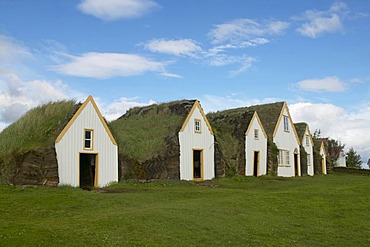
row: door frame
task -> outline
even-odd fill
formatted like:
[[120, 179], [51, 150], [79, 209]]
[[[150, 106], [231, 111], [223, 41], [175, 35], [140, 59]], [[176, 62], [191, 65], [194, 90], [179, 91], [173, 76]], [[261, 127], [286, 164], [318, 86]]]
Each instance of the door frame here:
[[99, 158], [99, 153], [95, 152], [79, 152], [78, 159], [78, 187], [82, 186], [81, 185], [80, 182], [81, 176], [80, 178], [81, 168], [81, 154], [90, 155], [95, 155], [95, 168], [94, 183], [93, 187], [98, 187], [98, 178], [99, 164], [98, 160], [99, 162], [98, 156]]
[[[253, 158], [252, 173], [253, 176], [257, 177], [259, 176], [260, 168], [260, 151], [258, 151], [254, 150], [253, 153]], [[257, 170], [255, 174], [255, 171], [256, 157], [257, 155]]]
[[[193, 181], [203, 181], [204, 179], [204, 163], [203, 155], [204, 157], [203, 151], [205, 150], [198, 148], [193, 148], [192, 151], [192, 175]], [[194, 151], [200, 151], [200, 178], [194, 178]]]

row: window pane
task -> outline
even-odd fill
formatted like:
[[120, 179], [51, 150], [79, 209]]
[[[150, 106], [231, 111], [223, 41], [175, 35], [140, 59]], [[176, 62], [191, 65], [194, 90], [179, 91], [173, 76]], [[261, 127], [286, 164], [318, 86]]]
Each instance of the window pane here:
[[85, 133], [85, 139], [91, 139], [91, 131], [90, 130], [86, 130]]
[[91, 140], [85, 140], [85, 148], [91, 148]]
[[289, 165], [290, 163], [289, 151], [286, 151], [286, 164]]

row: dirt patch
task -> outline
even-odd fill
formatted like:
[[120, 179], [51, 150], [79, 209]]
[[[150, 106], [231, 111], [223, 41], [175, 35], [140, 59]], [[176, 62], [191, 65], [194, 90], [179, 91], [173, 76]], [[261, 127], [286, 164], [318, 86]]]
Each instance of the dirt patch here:
[[118, 193], [136, 193], [146, 191], [146, 189], [136, 189], [124, 188], [120, 188], [118, 189], [97, 189], [93, 190], [94, 192], [101, 193], [113, 193], [111, 194]]

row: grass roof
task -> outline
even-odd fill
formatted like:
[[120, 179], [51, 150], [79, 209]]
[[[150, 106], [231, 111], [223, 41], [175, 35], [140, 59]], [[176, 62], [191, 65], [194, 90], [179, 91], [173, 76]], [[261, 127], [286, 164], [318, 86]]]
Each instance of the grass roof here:
[[294, 125], [296, 129], [298, 136], [300, 140], [303, 140], [307, 126], [307, 123], [302, 122], [300, 123], [294, 123]]
[[283, 106], [285, 102], [277, 102], [275, 103], [274, 103], [244, 107], [226, 110], [213, 113], [208, 113], [210, 114], [206, 115], [213, 119], [213, 116], [222, 115], [228, 115], [232, 117], [242, 116], [243, 113], [250, 112], [250, 113], [256, 111], [267, 134], [269, 138], [272, 138], [273, 133], [279, 117]]
[[11, 161], [16, 158], [15, 156], [19, 156], [31, 150], [34, 150], [45, 147], [53, 147], [55, 140], [64, 127], [72, 117], [77, 110], [79, 106], [75, 101], [69, 100], [71, 101], [61, 101], [49, 103], [33, 108], [25, 114], [18, 120], [7, 127], [0, 134], [0, 164], [3, 163], [6, 159], [10, 161], [5, 163], [12, 163]]
[[228, 166], [234, 168], [236, 172], [239, 170], [244, 162], [243, 154], [245, 138], [245, 133], [249, 125], [255, 111], [245, 111], [233, 109], [234, 110], [230, 110], [214, 113], [210, 113], [206, 115], [208, 119], [216, 136], [216, 140], [221, 149], [226, 160]]
[[40, 153], [50, 151], [54, 146], [55, 139], [77, 110], [79, 106], [76, 102], [71, 100], [69, 101], [60, 101], [46, 104], [32, 109], [25, 114], [18, 120], [7, 127], [0, 134], [0, 181], [8, 181], [13, 175], [18, 166], [21, 164], [23, 155], [31, 151], [36, 151]]
[[164, 156], [168, 149], [168, 145], [171, 143], [178, 143], [178, 134], [188, 114], [192, 108], [196, 100], [181, 100], [167, 103], [155, 104], [144, 107], [136, 107], [129, 110], [122, 116], [109, 124], [111, 130], [119, 146], [119, 154], [141, 161], [143, 161], [160, 156]]

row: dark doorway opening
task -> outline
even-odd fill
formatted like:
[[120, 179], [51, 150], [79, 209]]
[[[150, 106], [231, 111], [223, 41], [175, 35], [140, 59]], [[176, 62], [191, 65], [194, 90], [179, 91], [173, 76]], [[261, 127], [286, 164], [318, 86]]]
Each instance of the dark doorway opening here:
[[258, 151], [254, 151], [253, 166], [253, 176], [257, 177], [258, 176], [259, 160], [259, 153]]
[[202, 179], [202, 150], [193, 150], [193, 178], [196, 179]]
[[295, 172], [295, 176], [299, 176], [298, 163], [298, 154], [295, 153], [294, 156], [294, 164]]
[[96, 154], [82, 154], [81, 152], [80, 157], [80, 188], [87, 189], [91, 188], [95, 186], [96, 186]]

